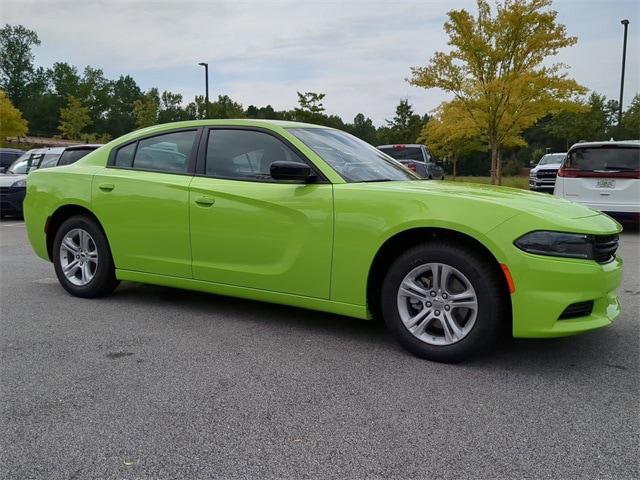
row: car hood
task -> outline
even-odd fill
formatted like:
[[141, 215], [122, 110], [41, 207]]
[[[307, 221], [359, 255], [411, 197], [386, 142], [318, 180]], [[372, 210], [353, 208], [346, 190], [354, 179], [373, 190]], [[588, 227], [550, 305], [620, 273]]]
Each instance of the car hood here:
[[14, 183], [19, 180], [28, 178], [27, 177], [27, 175], [23, 174], [0, 174], [0, 187], [9, 187]]
[[537, 166], [531, 169], [531, 172], [536, 172], [539, 170], [558, 170], [561, 166], [560, 162], [559, 164], [547, 164], [539, 166]]
[[602, 215], [599, 211], [544, 193], [539, 193], [521, 189], [481, 184], [432, 181], [402, 181], [371, 183], [367, 184], [380, 191], [400, 191], [415, 195], [428, 194], [449, 197], [453, 199], [464, 199], [508, 208], [514, 211], [514, 214], [525, 213], [541, 216], [546, 218], [551, 217], [573, 219]]

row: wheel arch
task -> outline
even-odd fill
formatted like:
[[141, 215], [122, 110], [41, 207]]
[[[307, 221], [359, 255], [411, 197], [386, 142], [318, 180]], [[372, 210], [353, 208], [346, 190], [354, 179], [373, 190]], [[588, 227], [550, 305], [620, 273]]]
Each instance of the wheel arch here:
[[103, 232], [108, 241], [105, 231], [100, 221], [92, 211], [86, 207], [78, 204], [67, 204], [60, 206], [48, 217], [45, 230], [46, 234], [46, 247], [49, 260], [53, 259], [52, 253], [53, 249], [53, 244], [56, 233], [60, 226], [69, 218], [76, 215], [84, 215], [94, 220]]
[[368, 275], [366, 292], [368, 309], [374, 317], [380, 316], [379, 298], [385, 274], [392, 263], [401, 253], [418, 244], [438, 240], [444, 240], [454, 243], [465, 245], [484, 257], [489, 259], [495, 273], [501, 278], [503, 289], [502, 296], [508, 303], [508, 312], [512, 311], [508, 282], [502, 269], [501, 264], [493, 250], [473, 236], [454, 229], [442, 227], [414, 227], [396, 233], [385, 240], [376, 253], [371, 264]]

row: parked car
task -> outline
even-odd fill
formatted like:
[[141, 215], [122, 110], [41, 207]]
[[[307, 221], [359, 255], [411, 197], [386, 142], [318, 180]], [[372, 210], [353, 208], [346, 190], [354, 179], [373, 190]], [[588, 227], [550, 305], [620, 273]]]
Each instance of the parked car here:
[[418, 144], [397, 144], [393, 145], [381, 145], [376, 148], [398, 161], [413, 171], [417, 173], [420, 177], [428, 179], [445, 179], [444, 169], [435, 162], [435, 158], [424, 145]]
[[24, 207], [27, 235], [37, 255], [52, 262], [60, 283], [71, 295], [88, 298], [108, 295], [123, 280], [183, 288], [303, 307], [366, 319], [379, 314], [402, 345], [419, 356], [440, 361], [457, 361], [489, 345], [507, 325], [516, 337], [554, 337], [580, 333], [609, 325], [621, 311], [615, 292], [622, 279], [622, 262], [615, 256], [620, 225], [607, 216], [572, 202], [515, 189], [460, 183], [426, 182], [369, 144], [336, 129], [299, 123], [258, 120], [202, 120], [160, 125], [127, 134], [68, 167], [35, 170], [29, 176]]
[[531, 169], [529, 179], [530, 190], [551, 193], [553, 193], [556, 181], [557, 172], [561, 165], [562, 161], [566, 155], [566, 151], [565, 153], [552, 153], [544, 155], [539, 161], [535, 167]]
[[0, 148], [0, 173], [4, 173], [9, 166], [17, 159], [25, 153], [23, 150], [16, 149], [10, 148]]
[[0, 217], [12, 216], [21, 216], [23, 211], [23, 202], [25, 195], [27, 174], [33, 170], [65, 165], [73, 163], [101, 146], [96, 144], [38, 149], [30, 150], [26, 152], [10, 166], [6, 173], [0, 176]]
[[558, 173], [555, 191], [555, 195], [587, 206], [606, 213], [620, 220], [638, 222], [640, 218], [640, 141], [609, 141], [607, 142], [589, 142], [576, 144], [571, 147]]

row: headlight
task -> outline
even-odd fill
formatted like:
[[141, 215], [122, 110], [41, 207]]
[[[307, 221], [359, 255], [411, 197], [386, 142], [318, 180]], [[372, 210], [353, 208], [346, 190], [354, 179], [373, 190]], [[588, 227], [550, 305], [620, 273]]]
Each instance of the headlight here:
[[589, 235], [548, 231], [535, 231], [524, 235], [516, 240], [514, 244], [522, 250], [529, 253], [541, 255], [563, 257], [585, 259], [595, 259], [593, 237]]
[[26, 179], [20, 179], [22, 180], [18, 180], [11, 185], [11, 188], [22, 188], [26, 187]]

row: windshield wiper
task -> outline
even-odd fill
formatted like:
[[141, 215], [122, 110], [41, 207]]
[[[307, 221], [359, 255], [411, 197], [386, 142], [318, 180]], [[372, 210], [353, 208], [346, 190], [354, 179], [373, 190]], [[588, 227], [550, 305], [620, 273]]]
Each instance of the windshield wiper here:
[[383, 178], [382, 179], [378, 179], [362, 180], [363, 183], [368, 183], [381, 182], [385, 182], [394, 181], [393, 179]]

